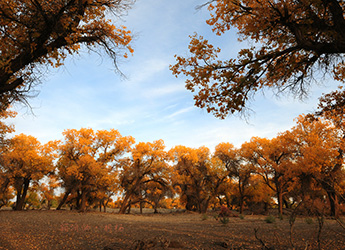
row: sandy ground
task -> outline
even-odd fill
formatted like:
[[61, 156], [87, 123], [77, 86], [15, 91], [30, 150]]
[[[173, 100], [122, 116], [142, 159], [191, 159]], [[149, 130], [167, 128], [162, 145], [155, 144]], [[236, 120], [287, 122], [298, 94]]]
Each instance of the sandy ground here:
[[[263, 249], [259, 239], [268, 247], [274, 246], [274, 249], [292, 249], [290, 238], [290, 228], [288, 218], [281, 220], [277, 219], [275, 223], [265, 223], [265, 216], [246, 216], [242, 219], [238, 218], [230, 218], [228, 223], [224, 225], [210, 213], [205, 216], [195, 213], [184, 213], [180, 212], [155, 214], [147, 213], [142, 215], [138, 214], [121, 215], [113, 213], [88, 212], [82, 213], [67, 211], [0, 211], [0, 249], [40, 249], [44, 250], [73, 249], [101, 249], [105, 250], [118, 249]], [[304, 218], [298, 218], [295, 223], [293, 233], [293, 243], [296, 249], [318, 249], [317, 243], [318, 223], [315, 218], [308, 224]], [[321, 243], [322, 249], [345, 249], [345, 231], [335, 220], [326, 220], [321, 235]], [[256, 239], [254, 229], [258, 229]]]

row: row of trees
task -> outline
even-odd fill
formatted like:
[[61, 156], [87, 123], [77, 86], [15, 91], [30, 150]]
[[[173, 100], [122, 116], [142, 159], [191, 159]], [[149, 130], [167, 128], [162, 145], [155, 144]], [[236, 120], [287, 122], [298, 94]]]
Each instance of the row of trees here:
[[[147, 143], [141, 142], [136, 144], [132, 136], [122, 136], [116, 129], [95, 131], [90, 128], [64, 130], [62, 140], [49, 142], [43, 145], [34, 137], [22, 134], [17, 135], [7, 140], [4, 135], [14, 129], [2, 124], [2, 130], [0, 186], [0, 205], [5, 205], [15, 192], [16, 198], [15, 210], [22, 210], [30, 186], [40, 186], [41, 192], [49, 205], [53, 198], [55, 187], [61, 187], [64, 193], [59, 200], [58, 210], [67, 202], [83, 212], [88, 206], [96, 204], [104, 208], [114, 195], [122, 195], [120, 206], [120, 213], [125, 213], [133, 204], [149, 204], [156, 210], [166, 198], [176, 198], [189, 210], [195, 210], [203, 213], [212, 205], [236, 206], [242, 214], [245, 207], [251, 209], [260, 204], [266, 208], [276, 200], [279, 213], [282, 214], [284, 205], [289, 208], [301, 203], [319, 202], [329, 208], [329, 212], [333, 217], [339, 214], [339, 204], [344, 203], [345, 178], [343, 165], [344, 161], [344, 112], [339, 103], [345, 102], [345, 94], [340, 91], [336, 91], [321, 98], [318, 110], [315, 114], [301, 115], [296, 120], [296, 124], [293, 128], [278, 135], [272, 139], [254, 137], [237, 148], [230, 143], [219, 143], [212, 154], [207, 147], [193, 148], [177, 146], [167, 151], [162, 140]], [[4, 117], [13, 114], [5, 112]]]

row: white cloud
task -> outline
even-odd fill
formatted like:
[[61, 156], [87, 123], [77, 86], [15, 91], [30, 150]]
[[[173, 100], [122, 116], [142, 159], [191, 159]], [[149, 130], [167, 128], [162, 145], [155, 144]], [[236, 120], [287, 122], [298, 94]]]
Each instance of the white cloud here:
[[192, 109], [193, 111], [193, 107], [188, 107], [186, 108], [181, 109], [177, 111], [176, 111], [173, 113], [165, 117], [166, 119], [170, 119], [175, 118], [175, 117], [180, 115], [191, 111]]

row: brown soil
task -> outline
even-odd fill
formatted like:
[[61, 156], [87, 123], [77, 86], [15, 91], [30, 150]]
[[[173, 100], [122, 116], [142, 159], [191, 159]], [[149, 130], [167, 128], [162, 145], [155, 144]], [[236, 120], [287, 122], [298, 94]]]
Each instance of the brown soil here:
[[[102, 213], [92, 212], [82, 213], [67, 211], [0, 211], [0, 249], [16, 250], [21, 249], [38, 249], [42, 250], [67, 249], [81, 249], [85, 250], [98, 249], [104, 250], [119, 249], [264, 249], [259, 239], [270, 249], [292, 249], [290, 238], [290, 228], [288, 218], [271, 223], [266, 223], [263, 216], [245, 216], [244, 220], [237, 217], [229, 218], [229, 222], [224, 225], [211, 214], [205, 216], [195, 213], [143, 214], [120, 215], [112, 213]], [[317, 239], [318, 223], [315, 218], [308, 224], [304, 218], [298, 218], [295, 223], [293, 233], [293, 242], [296, 249], [318, 249]], [[320, 242], [322, 249], [345, 249], [345, 230], [334, 220], [325, 220]], [[256, 238], [253, 229], [258, 229]]]

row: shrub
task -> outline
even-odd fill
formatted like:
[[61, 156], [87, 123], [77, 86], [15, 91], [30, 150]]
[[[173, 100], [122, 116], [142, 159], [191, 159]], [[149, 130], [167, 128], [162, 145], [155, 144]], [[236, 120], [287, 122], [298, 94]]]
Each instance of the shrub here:
[[229, 223], [229, 217], [220, 217], [220, 222], [224, 225], [225, 225]]
[[271, 215], [270, 215], [266, 217], [265, 220], [266, 223], [274, 223], [275, 221], [275, 217]]
[[233, 214], [228, 207], [223, 206], [222, 205], [221, 210], [219, 214], [219, 217], [237, 217], [237, 215]]

